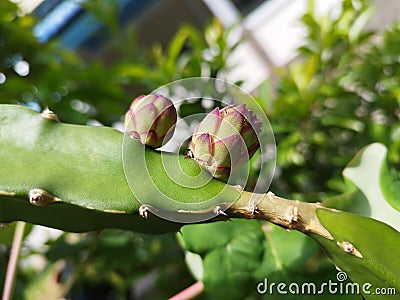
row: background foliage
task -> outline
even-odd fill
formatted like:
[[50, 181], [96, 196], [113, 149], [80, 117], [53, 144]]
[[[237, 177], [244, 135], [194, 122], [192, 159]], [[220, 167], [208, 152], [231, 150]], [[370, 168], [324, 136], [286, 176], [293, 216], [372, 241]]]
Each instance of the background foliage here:
[[[368, 1], [345, 0], [340, 14], [335, 17], [316, 17], [311, 0], [309, 10], [302, 18], [308, 34], [306, 42], [299, 50], [299, 57], [287, 66], [276, 70], [280, 79], [276, 86], [261, 86], [255, 96], [265, 106], [276, 136], [278, 152], [277, 171], [271, 189], [281, 195], [306, 201], [325, 201], [329, 205], [367, 215], [372, 215], [371, 205], [366, 209], [359, 190], [342, 178], [342, 171], [360, 149], [373, 142], [380, 142], [387, 147], [387, 161], [396, 176], [400, 167], [400, 123], [399, 119], [400, 79], [400, 24], [394, 24], [383, 33], [365, 32], [363, 27], [373, 13]], [[196, 279], [203, 279], [207, 293], [199, 298], [210, 299], [229, 297], [233, 299], [256, 298], [255, 284], [266, 277], [276, 282], [305, 281], [321, 282], [335, 278], [336, 272], [314, 241], [296, 232], [288, 233], [274, 226], [255, 221], [233, 221], [235, 222], [186, 226], [178, 236], [179, 245], [174, 234], [151, 236], [113, 230], [106, 230], [100, 233], [76, 234], [66, 233], [57, 239], [48, 241], [48, 246], [40, 250], [24, 248], [26, 259], [34, 254], [46, 259], [45, 270], [21, 266], [18, 279], [18, 296], [28, 298], [34, 288], [40, 286], [47, 294], [52, 287], [48, 284], [49, 274], [56, 276], [58, 282], [63, 283], [70, 297], [119, 299], [134, 298], [164, 299], [191, 284]], [[176, 34], [165, 50], [158, 44], [147, 50], [136, 44], [134, 28], [121, 28], [115, 18], [115, 8], [101, 1], [88, 2], [87, 8], [105, 24], [112, 37], [94, 57], [84, 57], [61, 48], [56, 39], [44, 44], [37, 43], [31, 32], [36, 21], [30, 16], [19, 16], [16, 5], [3, 0], [0, 4], [0, 70], [6, 77], [6, 82], [0, 85], [0, 103], [21, 103], [38, 110], [48, 106], [65, 122], [86, 124], [96, 120], [105, 125], [114, 125], [122, 120], [122, 116], [133, 98], [176, 79], [197, 76], [223, 77], [230, 70], [226, 63], [227, 58], [236, 45], [227, 44], [227, 32], [215, 21], [201, 32], [186, 24]], [[181, 106], [180, 116], [207, 110], [198, 102]], [[28, 61], [30, 73], [22, 77], [14, 70], [18, 61]], [[3, 238], [0, 261], [5, 262], [8, 257], [10, 238]], [[197, 274], [194, 266], [199, 260], [203, 263], [202, 275]], [[192, 273], [192, 278], [185, 264], [185, 258]], [[4, 275], [4, 262], [0, 274]]]
[[397, 50], [400, 45], [399, 34], [399, 24], [395, 24], [383, 33], [364, 32], [363, 28], [374, 10], [367, 1], [344, 1], [341, 14], [332, 20], [329, 16], [315, 17], [313, 6], [302, 18], [308, 33], [306, 44], [299, 49], [300, 58], [279, 71], [280, 79], [270, 117], [278, 145], [278, 156], [279, 180], [274, 181], [277, 190], [290, 194], [295, 193], [302, 198], [317, 199], [321, 197], [320, 193], [341, 192], [343, 188], [338, 181], [341, 171], [359, 149], [372, 142], [382, 142], [389, 147], [389, 160], [399, 169], [400, 165], [399, 154], [399, 77], [400, 67]]

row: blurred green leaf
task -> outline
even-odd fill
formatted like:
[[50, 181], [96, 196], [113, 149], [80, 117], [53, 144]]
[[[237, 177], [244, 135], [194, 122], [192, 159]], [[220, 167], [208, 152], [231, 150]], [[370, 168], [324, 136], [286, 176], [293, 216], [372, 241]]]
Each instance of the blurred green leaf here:
[[[189, 225], [182, 228], [182, 235], [177, 235], [190, 257], [195, 255], [196, 259], [187, 261], [191, 269], [196, 268], [202, 277], [198, 278], [203, 280], [207, 292], [215, 299], [258, 299], [256, 286], [266, 278], [270, 281], [277, 282], [303, 281], [310, 277], [316, 282], [323, 280], [321, 276], [312, 273], [317, 272], [326, 272], [325, 266], [317, 256], [317, 248], [311, 239], [297, 232], [287, 232], [276, 226], [257, 221], [241, 220], [235, 220], [228, 222], [222, 222], [210, 224]], [[199, 255], [203, 265], [200, 268]]]
[[389, 150], [388, 161], [397, 172], [400, 168], [399, 140], [394, 133], [400, 123], [397, 115], [399, 110], [398, 93], [400, 65], [397, 50], [400, 45], [400, 26], [396, 23], [386, 30], [383, 39], [376, 40], [380, 33], [366, 32], [364, 28], [374, 9], [369, 1], [347, 0], [341, 2], [341, 9], [328, 15], [320, 16], [314, 11], [314, 2], [310, 1], [308, 10], [301, 20], [305, 26], [308, 40], [299, 49], [300, 57], [279, 70], [280, 77], [273, 105], [269, 112], [278, 148], [278, 167], [280, 171], [272, 184], [272, 190], [279, 190], [282, 194], [297, 195], [307, 199], [344, 192], [336, 182], [340, 181], [341, 171], [357, 151], [366, 145], [375, 142], [383, 143]]
[[385, 158], [381, 161], [380, 180], [380, 186], [382, 190], [382, 193], [386, 201], [394, 208], [400, 212], [400, 179], [398, 174], [393, 167], [391, 167], [386, 156], [387, 152], [386, 146], [381, 151], [385, 154]]
[[65, 296], [72, 285], [77, 274], [68, 273], [67, 264], [65, 260], [60, 260], [51, 264], [47, 267], [31, 281], [29, 283], [24, 291], [24, 299], [31, 300], [41, 300], [39, 299], [57, 300], [62, 298]]
[[[0, 244], [11, 246], [13, 240], [15, 229], [17, 222], [13, 222], [9, 224], [0, 224]], [[34, 225], [27, 223], [24, 228], [24, 233], [23, 237], [25, 238], [31, 231]]]
[[[83, 289], [88, 286], [98, 286], [110, 284], [118, 291], [121, 299], [125, 299], [127, 292], [133, 289], [133, 285], [153, 273], [154, 281], [153, 285], [149, 284], [147, 288], [156, 294], [161, 292], [165, 296], [159, 296], [160, 300], [179, 291], [191, 282], [183, 263], [183, 254], [175, 239], [174, 234], [160, 235], [144, 235], [120, 230], [108, 229], [97, 233], [80, 234], [66, 233], [56, 240], [48, 244], [50, 247], [46, 255], [50, 262], [56, 262], [63, 258], [68, 262], [70, 270], [76, 275], [75, 288], [71, 293], [77, 298], [79, 294], [79, 289]], [[173, 275], [180, 279], [163, 287], [162, 283], [163, 277], [169, 278]]]
[[258, 88], [258, 95], [259, 95], [256, 99], [261, 107], [262, 107], [265, 113], [268, 113], [270, 109], [271, 110], [273, 105], [272, 100], [271, 82], [270, 79], [266, 79]]
[[349, 40], [350, 44], [355, 43], [361, 36], [362, 38], [362, 33], [366, 25], [374, 13], [375, 11], [374, 7], [368, 7], [360, 14], [350, 27], [349, 32]]

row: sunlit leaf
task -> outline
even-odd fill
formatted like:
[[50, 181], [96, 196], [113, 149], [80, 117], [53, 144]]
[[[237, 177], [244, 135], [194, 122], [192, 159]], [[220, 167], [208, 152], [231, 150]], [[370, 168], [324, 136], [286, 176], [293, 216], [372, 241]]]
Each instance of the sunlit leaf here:
[[[360, 291], [366, 299], [386, 299], [384, 296], [377, 294], [376, 288], [395, 289], [391, 291], [398, 295], [400, 292], [400, 279], [397, 272], [400, 268], [400, 257], [397, 253], [400, 246], [400, 233], [386, 224], [373, 219], [343, 212], [331, 212], [323, 210], [318, 210], [317, 215], [324, 226], [332, 235], [335, 240], [329, 240], [320, 236], [312, 235], [325, 250], [334, 264], [348, 275], [353, 282], [359, 285]], [[347, 251], [340, 247], [343, 243], [347, 243]], [[387, 295], [387, 299], [391, 299], [395, 296]], [[361, 289], [367, 287], [367, 291]]]
[[375, 12], [375, 8], [373, 7], [369, 7], [361, 13], [353, 22], [349, 29], [349, 39], [350, 43], [354, 43], [360, 36], [360, 35], [365, 27], [365, 26]]
[[[385, 146], [378, 143], [374, 143], [360, 150], [354, 158], [348, 165], [343, 172], [343, 175], [355, 184], [364, 194], [368, 201], [371, 213], [370, 217], [381, 221], [391, 225], [396, 228], [400, 228], [400, 213], [388, 204], [396, 204], [398, 200], [396, 197], [397, 192], [396, 190], [397, 180], [393, 181], [393, 177], [389, 174], [384, 166], [386, 158], [387, 150]], [[393, 182], [396, 184], [393, 187]]]

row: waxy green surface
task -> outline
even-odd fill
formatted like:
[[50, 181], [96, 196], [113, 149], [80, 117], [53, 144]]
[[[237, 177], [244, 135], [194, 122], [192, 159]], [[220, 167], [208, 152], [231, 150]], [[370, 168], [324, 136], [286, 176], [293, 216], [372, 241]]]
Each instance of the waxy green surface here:
[[[320, 209], [317, 214], [321, 222], [324, 226], [333, 236], [335, 240], [329, 240], [313, 234], [311, 235], [323, 248], [334, 264], [348, 275], [349, 279], [358, 284], [361, 292], [366, 299], [398, 299], [400, 292], [400, 256], [397, 254], [400, 246], [400, 234], [398, 231], [386, 224], [373, 219], [344, 212], [332, 212]], [[358, 257], [341, 249], [337, 244], [337, 242], [341, 243], [346, 242], [350, 243], [361, 253], [362, 257]], [[395, 289], [396, 295], [378, 295], [376, 289], [385, 289], [387, 294], [388, 289]], [[364, 285], [366, 292], [361, 290]]]
[[[66, 124], [47, 118], [28, 108], [12, 105], [0, 105], [0, 222], [8, 222], [19, 220], [75, 232], [82, 232], [111, 227], [151, 233], [157, 233], [177, 230], [182, 224], [166, 221], [151, 214], [147, 220], [137, 214], [141, 204], [135, 197], [127, 183], [123, 167], [123, 133], [109, 127], [95, 127]], [[199, 203], [208, 201], [211, 196], [218, 202], [233, 202], [239, 197], [239, 192], [219, 181], [211, 178], [207, 172], [201, 172], [196, 162], [177, 155], [170, 154], [161, 156], [159, 152], [149, 149], [143, 150], [143, 146], [133, 139], [129, 143], [134, 151], [139, 148], [146, 158], [141, 158], [147, 169], [143, 170], [138, 163], [137, 170], [129, 170], [130, 176], [135, 176], [132, 181], [137, 181], [140, 190], [143, 181], [153, 182], [157, 188], [140, 195], [147, 198], [141, 200], [156, 205], [165, 193], [174, 199], [176, 205], [172, 209], [176, 211], [180, 203], [185, 203], [185, 210], [189, 208], [197, 209]], [[184, 187], [168, 177], [163, 170], [164, 162], [171, 164], [179, 162], [184, 172], [176, 174], [186, 180], [188, 176], [193, 176], [192, 182], [196, 188]], [[62, 201], [41, 206], [35, 206], [29, 202], [29, 192], [33, 189], [42, 189]], [[127, 156], [135, 157], [136, 153], [131, 153]], [[218, 196], [223, 189], [227, 191]], [[208, 182], [202, 185], [206, 177]]]

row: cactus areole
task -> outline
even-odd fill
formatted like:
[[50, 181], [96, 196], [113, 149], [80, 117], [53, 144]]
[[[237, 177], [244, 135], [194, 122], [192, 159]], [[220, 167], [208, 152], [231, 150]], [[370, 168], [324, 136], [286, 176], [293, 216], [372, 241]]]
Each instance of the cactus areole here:
[[[198, 163], [181, 155], [166, 153], [162, 157], [162, 152], [143, 146], [137, 138], [126, 139], [129, 146], [126, 152], [128, 160], [132, 162], [129, 169], [133, 183], [142, 193], [143, 198], [137, 199], [129, 187], [124, 170], [122, 147], [126, 135], [110, 127], [85, 126], [61, 123], [45, 112], [41, 114], [25, 107], [14, 105], [0, 105], [0, 156], [2, 160], [0, 167], [0, 224], [20, 220], [73, 232], [82, 232], [110, 228], [117, 228], [148, 233], [158, 233], [176, 231], [182, 224], [164, 219], [152, 214], [146, 219], [142, 203], [180, 215], [197, 214], [208, 208], [213, 216], [220, 216], [216, 206], [226, 202], [233, 203], [241, 195], [237, 190], [213, 178], [206, 172], [201, 172]], [[165, 170], [165, 165], [174, 167], [174, 178], [169, 177]], [[174, 205], [161, 201], [167, 196], [174, 200]], [[175, 172], [177, 165], [181, 167], [184, 172]], [[210, 198], [215, 205], [209, 209]], [[189, 187], [181, 183], [189, 180]], [[149, 190], [148, 185], [154, 187]]]
[[[303, 203], [279, 198], [271, 193], [263, 194], [254, 194], [216, 180], [207, 172], [202, 172], [197, 162], [184, 156], [161, 152], [142, 146], [137, 139], [124, 139], [125, 135], [113, 128], [74, 125], [61, 123], [46, 113], [41, 114], [25, 107], [13, 105], [0, 105], [0, 155], [2, 162], [0, 169], [0, 222], [10, 222], [20, 220], [73, 232], [80, 232], [98, 230], [104, 228], [117, 228], [150, 233], [158, 233], [174, 231], [190, 220], [198, 220], [197, 215], [214, 216], [213, 221], [234, 217], [267, 220], [286, 228], [315, 233], [331, 239], [330, 234], [319, 223], [315, 211], [322, 207], [318, 204]], [[178, 222], [159, 217], [152, 212], [151, 207], [169, 212], [185, 222]], [[133, 161], [125, 171], [121, 149], [124, 140], [126, 140], [129, 147], [124, 152], [128, 161]], [[127, 182], [127, 178], [133, 178], [133, 184], [142, 192], [139, 199], [135, 196]], [[174, 177], [169, 177], [165, 167], [178, 165], [182, 168], [182, 172], [173, 172]], [[140, 164], [136, 163], [140, 153], [145, 161]], [[174, 200], [167, 203], [163, 201], [167, 196]], [[141, 167], [144, 163], [148, 170]], [[152, 183], [153, 189], [147, 188]]]
[[[400, 282], [398, 278], [399, 260], [395, 254], [399, 247], [399, 232], [388, 225], [373, 219], [323, 207], [320, 203], [310, 203], [285, 199], [272, 193], [260, 194], [244, 191], [215, 179], [207, 172], [198, 172], [200, 168], [198, 162], [167, 152], [161, 160], [162, 153], [141, 145], [138, 139], [124, 139], [125, 135], [113, 128], [74, 125], [60, 123], [49, 110], [41, 114], [28, 108], [14, 105], [0, 105], [0, 156], [2, 160], [0, 167], [0, 222], [5, 223], [18, 220], [74, 232], [84, 232], [112, 228], [152, 233], [176, 232], [183, 224], [160, 218], [151, 212], [151, 204], [158, 209], [161, 194], [173, 196], [175, 203], [167, 208], [178, 214], [191, 216], [204, 213], [199, 204], [215, 197], [214, 205], [205, 208], [215, 217], [206, 222], [226, 220], [230, 218], [258, 219], [271, 222], [289, 230], [297, 230], [311, 236], [322, 246], [336, 265], [345, 271], [353, 282], [363, 282], [375, 287], [393, 287], [399, 290]], [[127, 183], [123, 168], [121, 149], [124, 140], [129, 141], [130, 158], [137, 157], [141, 150], [145, 152], [144, 159], [150, 171], [146, 173], [134, 163], [132, 172], [140, 189], [145, 190], [145, 183], [153, 182], [159, 190], [145, 191], [147, 205], [143, 205], [132, 193]], [[185, 172], [176, 174], [174, 181], [167, 176], [164, 167], [178, 163]], [[253, 145], [254, 139], [243, 138], [247, 147]], [[221, 126], [214, 126], [220, 129], [207, 134], [218, 136]], [[189, 178], [191, 185], [176, 184]], [[235, 127], [244, 136], [245, 126]], [[203, 183], [203, 179], [209, 179], [206, 184], [195, 188], [192, 186]], [[198, 125], [197, 132], [201, 137], [202, 125]], [[213, 115], [221, 116], [221, 110], [216, 110]], [[366, 231], [373, 238], [365, 238]], [[197, 147], [195, 136], [192, 147]]]

